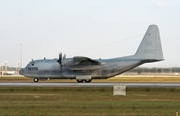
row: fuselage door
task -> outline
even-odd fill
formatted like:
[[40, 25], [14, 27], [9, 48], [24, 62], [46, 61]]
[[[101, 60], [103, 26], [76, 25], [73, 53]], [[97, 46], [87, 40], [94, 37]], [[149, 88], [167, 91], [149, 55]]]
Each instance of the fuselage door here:
[[41, 78], [44, 78], [45, 76], [44, 64], [42, 63], [38, 65], [38, 70], [39, 68], [38, 72], [38, 76]]
[[107, 77], [107, 72], [104, 68], [102, 71], [102, 77]]

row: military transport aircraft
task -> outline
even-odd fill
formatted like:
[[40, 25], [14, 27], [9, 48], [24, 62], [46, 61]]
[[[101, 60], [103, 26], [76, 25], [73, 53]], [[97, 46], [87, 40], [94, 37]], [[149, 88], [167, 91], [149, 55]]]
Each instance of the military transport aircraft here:
[[79, 82], [91, 82], [93, 78], [94, 79], [104, 79], [112, 77], [116, 75], [118, 75], [129, 70], [145, 63], [155, 62], [164, 60], [163, 57], [159, 31], [157, 25], [150, 25], [143, 38], [139, 47], [134, 55], [127, 56], [109, 59], [93, 59], [86, 57], [80, 56], [76, 56], [72, 58], [68, 58], [62, 57], [62, 53], [59, 54], [59, 59], [46, 59], [46, 58], [38, 60], [32, 60], [26, 67], [21, 69], [19, 73], [27, 77], [33, 78], [34, 82], [37, 82], [42, 79], [76, 79], [78, 83]]

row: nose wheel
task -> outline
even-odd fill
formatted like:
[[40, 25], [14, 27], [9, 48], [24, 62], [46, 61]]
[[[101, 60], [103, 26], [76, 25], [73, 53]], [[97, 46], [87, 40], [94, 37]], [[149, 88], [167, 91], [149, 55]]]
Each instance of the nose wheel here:
[[40, 80], [38, 78], [34, 78], [33, 80], [34, 82], [38, 82]]

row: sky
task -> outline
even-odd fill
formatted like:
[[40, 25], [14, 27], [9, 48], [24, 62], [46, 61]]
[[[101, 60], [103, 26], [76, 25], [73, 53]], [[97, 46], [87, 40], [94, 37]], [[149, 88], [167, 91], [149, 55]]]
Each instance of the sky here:
[[180, 7], [180, 0], [0, 0], [0, 63], [7, 61], [9, 66], [17, 66], [18, 62], [22, 61], [22, 67], [26, 66], [31, 59], [42, 59], [45, 57], [48, 59], [52, 59], [57, 58], [60, 51], [68, 57], [79, 56], [86, 56], [94, 59], [98, 59], [100, 58], [105, 59], [124, 56], [133, 55], [136, 51], [149, 25], [154, 24], [158, 25], [160, 32], [161, 39], [164, 57], [164, 61], [142, 65], [142, 67], [180, 67], [180, 14], [179, 15]]

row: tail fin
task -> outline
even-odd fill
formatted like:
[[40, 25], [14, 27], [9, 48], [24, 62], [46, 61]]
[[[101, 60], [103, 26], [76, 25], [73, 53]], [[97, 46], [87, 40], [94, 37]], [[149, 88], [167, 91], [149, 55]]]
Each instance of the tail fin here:
[[163, 60], [163, 55], [162, 50], [160, 37], [159, 30], [157, 25], [150, 25], [143, 38], [143, 40], [142, 40], [140, 45], [134, 56], [141, 59], [145, 59], [158, 60]]

